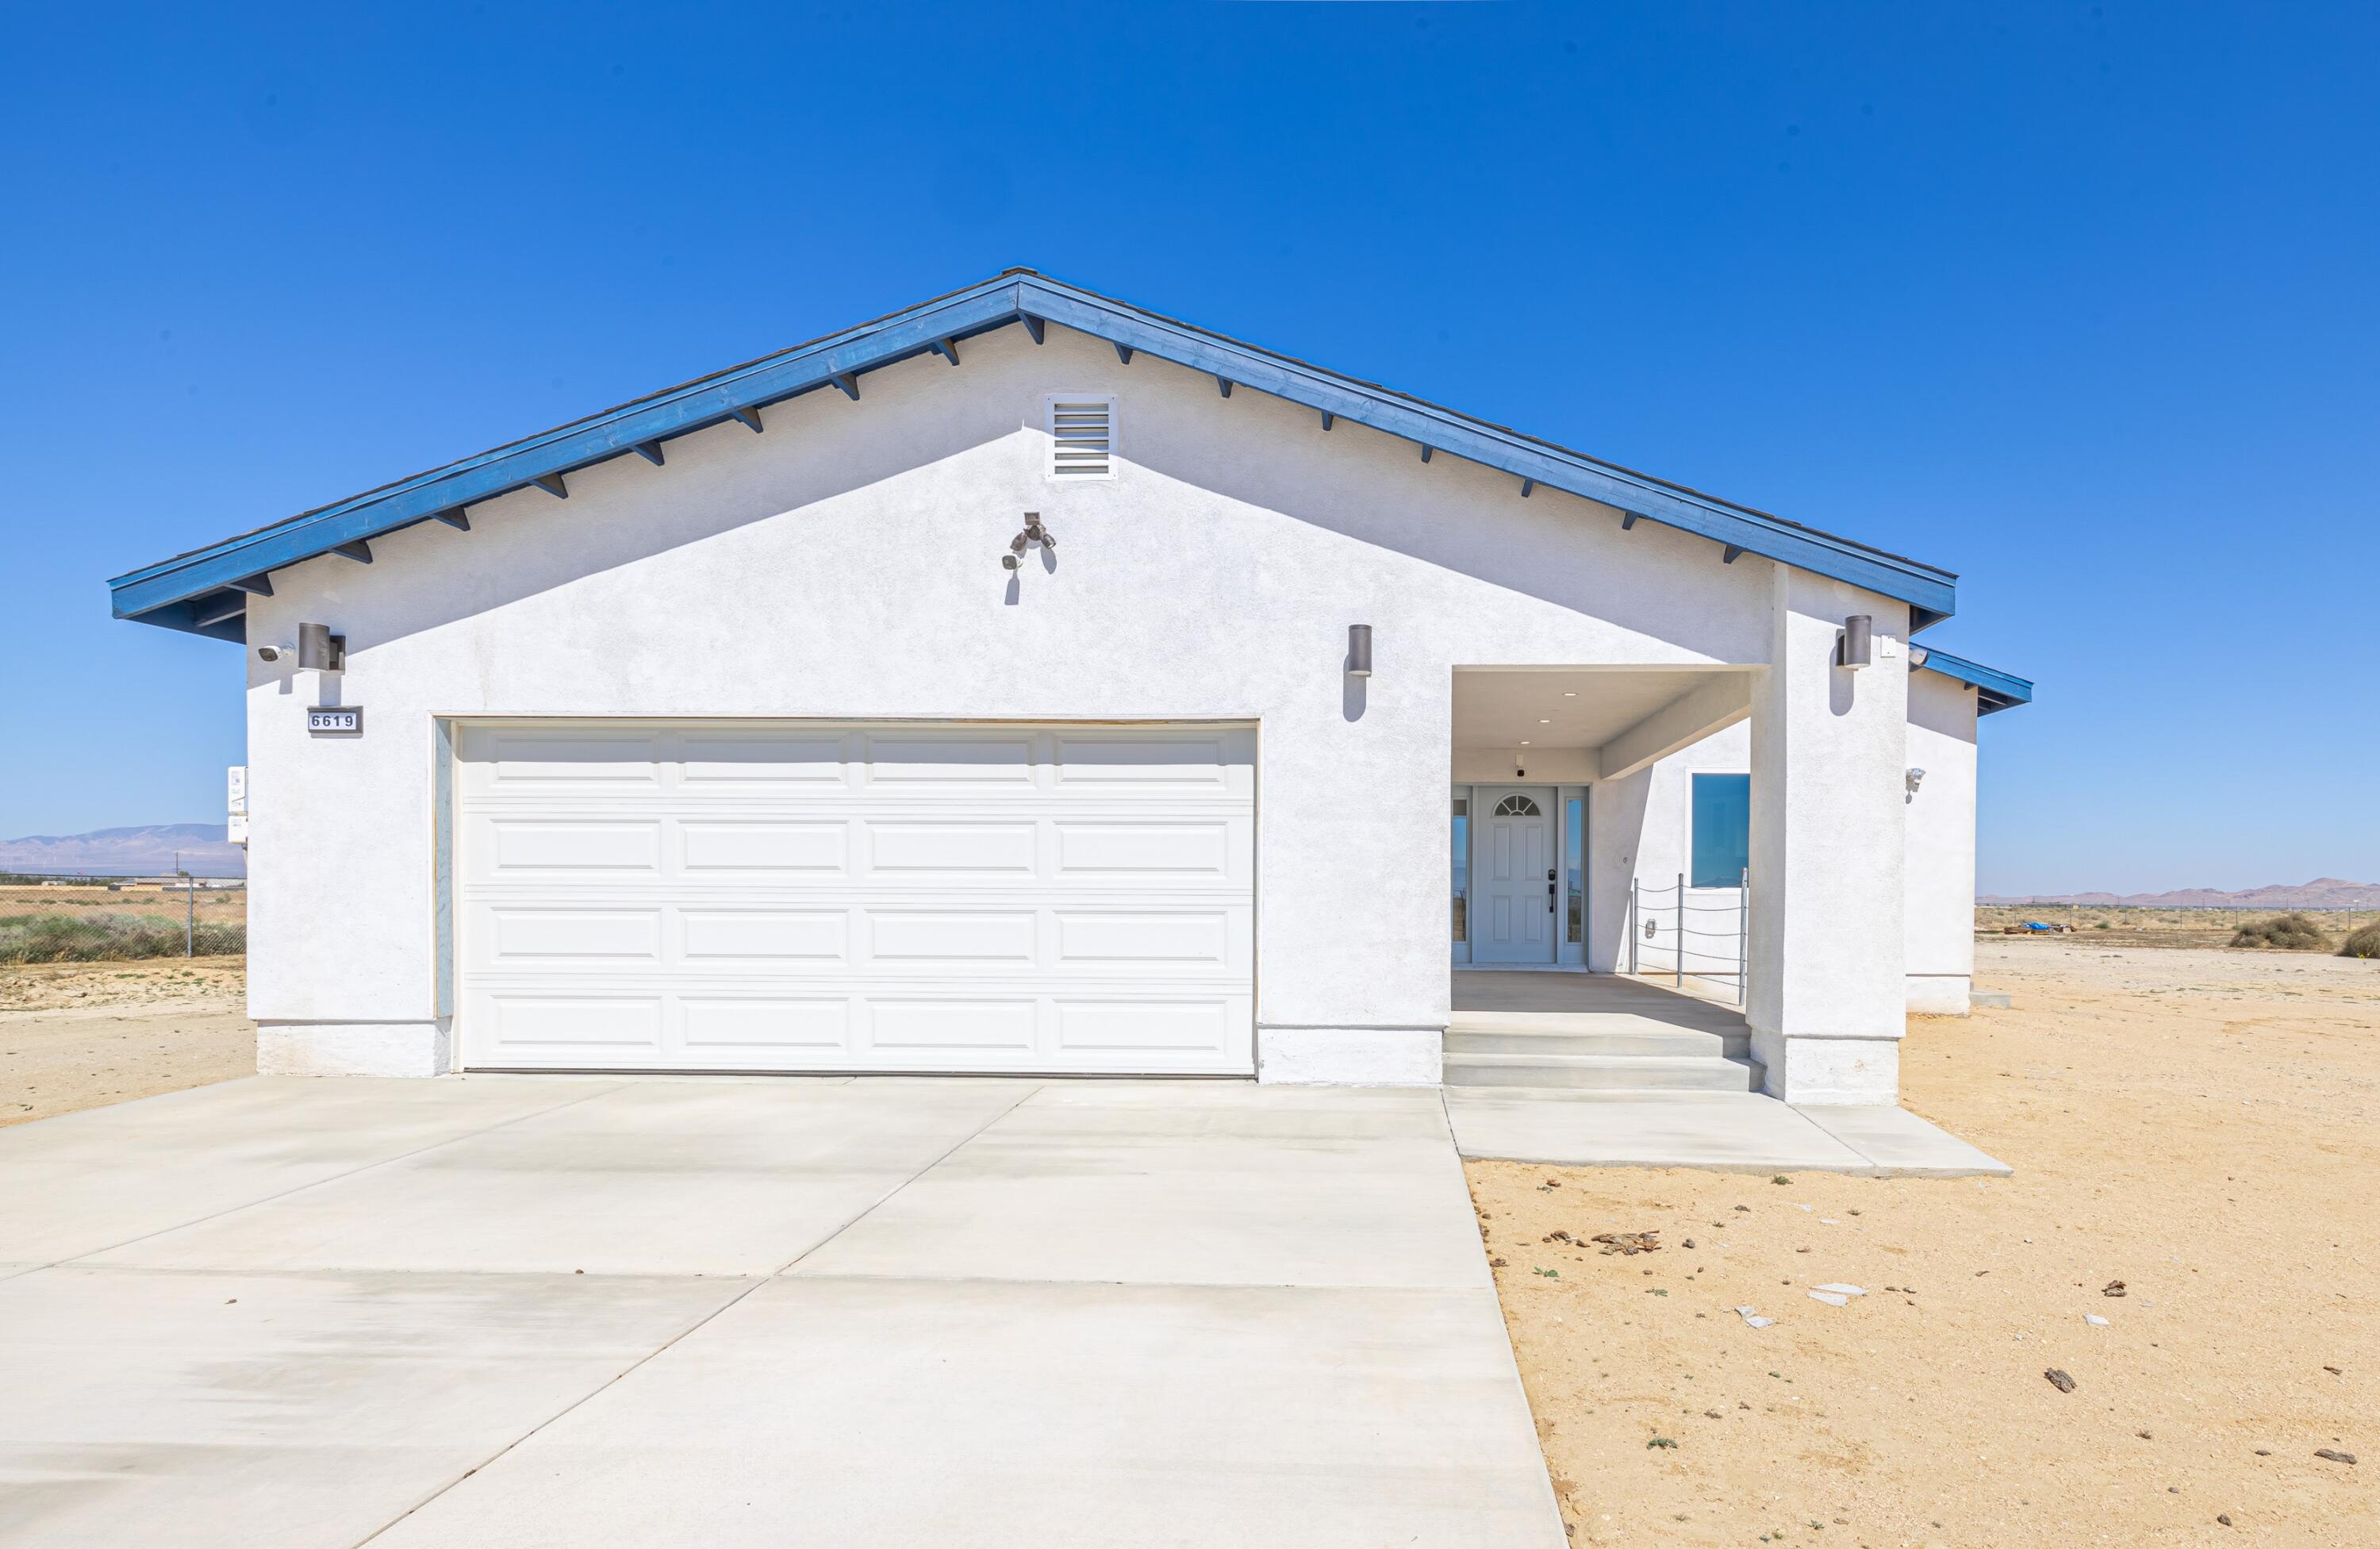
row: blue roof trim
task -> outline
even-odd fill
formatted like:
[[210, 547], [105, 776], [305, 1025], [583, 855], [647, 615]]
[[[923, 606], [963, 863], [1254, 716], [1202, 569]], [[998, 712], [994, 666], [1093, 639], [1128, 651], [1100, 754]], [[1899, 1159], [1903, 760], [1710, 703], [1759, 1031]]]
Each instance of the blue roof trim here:
[[197, 625], [221, 606], [197, 607], [280, 568], [433, 518], [453, 520], [471, 506], [621, 455], [653, 456], [666, 438], [756, 414], [763, 407], [831, 385], [855, 396], [859, 373], [931, 351], [953, 357], [956, 340], [1020, 321], [1038, 334], [1049, 321], [1186, 367], [1344, 419], [1514, 475], [1524, 486], [1546, 485], [1612, 506], [1622, 511], [1909, 603], [1916, 628], [1951, 615], [1957, 578], [1948, 571], [1666, 482], [1385, 388], [1191, 326], [1026, 270], [1014, 272], [877, 320], [115, 578], [110, 583], [115, 616], [238, 640], [241, 620]]
[[2034, 683], [1937, 650], [1912, 647], [1926, 652], [1919, 666], [1977, 688], [1979, 696], [1978, 714], [1983, 715], [2033, 701]]

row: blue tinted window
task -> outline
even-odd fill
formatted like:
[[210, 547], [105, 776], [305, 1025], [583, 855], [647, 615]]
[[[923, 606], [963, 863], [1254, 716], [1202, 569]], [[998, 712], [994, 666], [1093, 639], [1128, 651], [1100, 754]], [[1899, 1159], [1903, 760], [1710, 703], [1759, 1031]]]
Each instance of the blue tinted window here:
[[1696, 774], [1692, 777], [1692, 841], [1691, 884], [1697, 887], [1738, 887], [1748, 865], [1749, 774]]

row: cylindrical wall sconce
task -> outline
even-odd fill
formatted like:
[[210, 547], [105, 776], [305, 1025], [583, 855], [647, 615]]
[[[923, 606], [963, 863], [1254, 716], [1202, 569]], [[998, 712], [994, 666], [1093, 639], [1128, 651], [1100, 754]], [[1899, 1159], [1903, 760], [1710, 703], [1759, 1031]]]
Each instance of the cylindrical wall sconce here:
[[1347, 674], [1358, 677], [1367, 677], [1372, 675], [1372, 628], [1369, 625], [1356, 624], [1348, 628]]
[[1839, 636], [1838, 665], [1852, 669], [1863, 668], [1870, 665], [1872, 660], [1872, 616], [1852, 616], [1846, 618], [1844, 628]]

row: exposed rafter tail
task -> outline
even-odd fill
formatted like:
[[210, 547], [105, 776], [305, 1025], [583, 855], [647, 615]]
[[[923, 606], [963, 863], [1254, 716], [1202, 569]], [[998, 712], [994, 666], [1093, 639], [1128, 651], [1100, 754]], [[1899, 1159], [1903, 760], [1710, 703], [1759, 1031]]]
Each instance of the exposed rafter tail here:
[[731, 417], [756, 433], [759, 433], [764, 429], [758, 407], [743, 407], [730, 409]]
[[1524, 478], [1522, 480], [1520, 494], [1523, 498], [1529, 498], [1532, 494], [1536, 482], [1532, 479]]
[[665, 458], [662, 443], [656, 440], [633, 443], [633, 450], [654, 466], [664, 466]]
[[334, 545], [332, 552], [367, 565], [373, 563], [373, 555], [367, 541], [357, 540]]
[[1724, 564], [1730, 565], [1746, 551], [1740, 545], [1729, 544], [1724, 545], [1722, 558]]
[[470, 522], [465, 508], [458, 506], [437, 512], [435, 519], [459, 531], [470, 531]]
[[1426, 443], [1420, 445], [1420, 460], [1427, 465], [1431, 459], [1434, 451], [1431, 446]]
[[935, 340], [929, 348], [944, 357], [949, 365], [955, 367], [961, 363], [954, 339], [946, 337]]
[[241, 592], [259, 596], [273, 596], [273, 589], [268, 575], [260, 574], [234, 580], [231, 585]]
[[193, 604], [191, 621], [193, 628], [201, 628], [244, 616], [247, 608], [246, 595], [236, 592], [217, 598], [211, 602]]
[[1019, 316], [1036, 346], [1044, 343], [1046, 324], [1042, 319], [1030, 313], [1020, 312]]
[[1129, 365], [1135, 352], [1134, 348], [1118, 342], [1113, 345], [1121, 364]]
[[1623, 511], [1622, 516], [1622, 531], [1631, 530], [1639, 518], [1637, 513]]
[[535, 485], [557, 498], [568, 499], [568, 491], [563, 475], [559, 473], [538, 476], [531, 481]]
[[1332, 430], [1335, 423], [1336, 417], [1331, 411], [1326, 410], [1319, 411], [1321, 427], [1323, 431], [1327, 433]]
[[1233, 385], [1232, 382], [1229, 378], [1219, 375], [1216, 378], [1220, 396], [1227, 399], [1231, 396]]
[[832, 379], [835, 386], [845, 394], [848, 398], [855, 402], [859, 400], [860, 393], [857, 376], [856, 372], [838, 372]]

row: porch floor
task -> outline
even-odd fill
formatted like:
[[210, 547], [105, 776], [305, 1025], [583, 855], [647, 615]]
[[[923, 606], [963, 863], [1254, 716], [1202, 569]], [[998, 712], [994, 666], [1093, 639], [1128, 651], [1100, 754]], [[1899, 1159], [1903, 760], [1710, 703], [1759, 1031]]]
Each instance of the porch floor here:
[[1619, 974], [1494, 969], [1457, 969], [1452, 971], [1452, 1007], [1455, 1012], [1525, 1014], [1533, 1018], [1590, 1018], [1595, 1031], [1632, 1031], [1643, 1024], [1721, 1034], [1749, 1036], [1742, 1012], [1729, 1001]]

